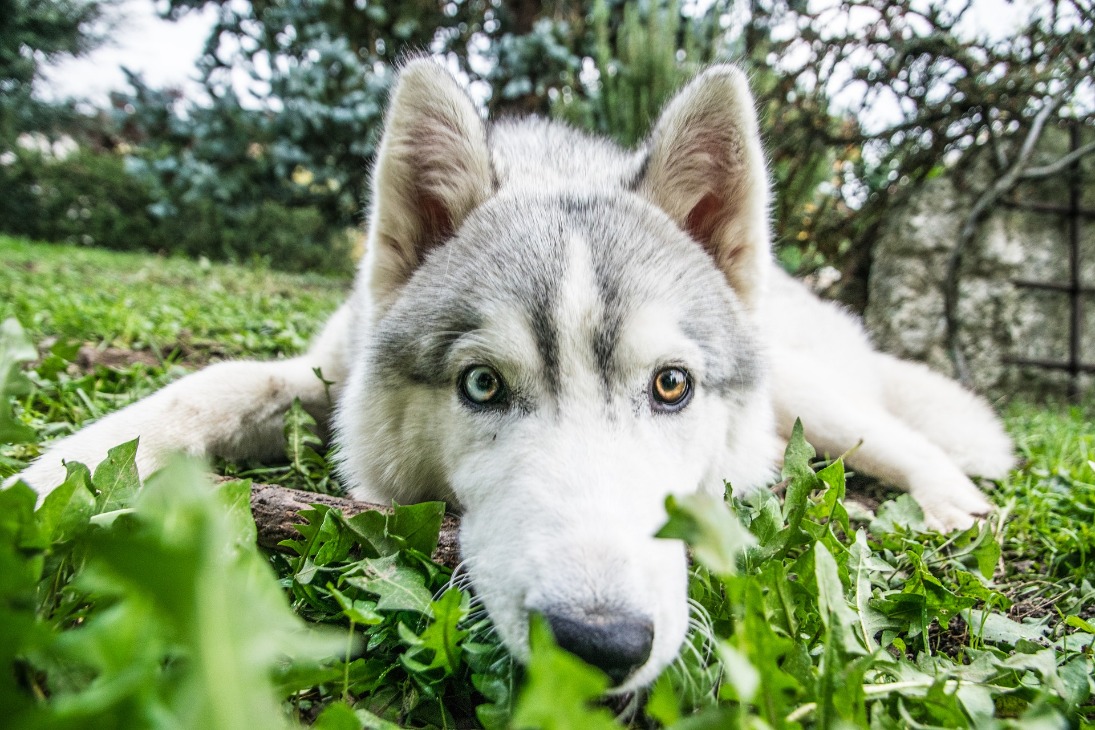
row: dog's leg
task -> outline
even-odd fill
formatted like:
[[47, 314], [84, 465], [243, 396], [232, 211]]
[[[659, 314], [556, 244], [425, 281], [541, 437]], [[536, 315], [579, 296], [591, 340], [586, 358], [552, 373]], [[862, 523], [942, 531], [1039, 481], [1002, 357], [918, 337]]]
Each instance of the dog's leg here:
[[345, 374], [343, 344], [347, 338], [350, 318], [348, 306], [344, 306], [330, 320], [307, 354], [289, 360], [265, 362], [243, 361], [219, 363], [189, 375], [55, 443], [15, 479], [22, 479], [42, 495], [56, 487], [65, 479], [64, 461], [80, 461], [92, 469], [105, 458], [108, 449], [138, 437], [137, 467], [142, 478], [163, 465], [169, 454], [176, 452], [233, 459], [268, 459], [280, 455], [284, 450], [283, 416], [296, 398], [322, 425], [327, 419], [333, 404], [329, 402], [327, 390], [313, 369], [320, 368], [325, 379], [336, 381], [331, 393], [332, 400]]
[[955, 382], [919, 363], [904, 361], [889, 355], [878, 354], [877, 366], [884, 383], [884, 397], [887, 410], [941, 448], [965, 474], [1002, 479], [1015, 464], [1012, 443], [992, 409], [986, 401]]
[[943, 449], [887, 410], [878, 400], [847, 395], [795, 376], [790, 369], [781, 368], [775, 383], [775, 403], [781, 436], [788, 438], [795, 418], [802, 418], [808, 440], [822, 453], [837, 456], [860, 444], [847, 458], [848, 467], [879, 478], [910, 493], [922, 507], [928, 525], [941, 531], [969, 527], [977, 517], [991, 512], [991, 504]]

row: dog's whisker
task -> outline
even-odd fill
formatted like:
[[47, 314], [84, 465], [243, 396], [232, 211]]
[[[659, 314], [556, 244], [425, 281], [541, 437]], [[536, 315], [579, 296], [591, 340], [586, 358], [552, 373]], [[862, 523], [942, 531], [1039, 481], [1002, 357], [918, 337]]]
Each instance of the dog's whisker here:
[[686, 696], [697, 694], [698, 686], [692, 674], [688, 669], [681, 655], [678, 655], [667, 668], [666, 672], [685, 692]]
[[[712, 696], [717, 690], [719, 672], [712, 676], [708, 672], [709, 666], [708, 662], [700, 658], [694, 646], [689, 645], [688, 650], [697, 663], [690, 664], [688, 655], [683, 651], [676, 657], [667, 670], [684, 691], [685, 696], [698, 699], [703, 696]], [[701, 687], [701, 679], [709, 679]]]
[[489, 620], [487, 612], [485, 608], [480, 601], [473, 601], [469, 606], [468, 612], [465, 616], [464, 621], [469, 624], [480, 621]]
[[709, 627], [713, 624], [709, 611], [700, 603], [696, 599], [689, 597], [687, 601], [690, 613], [690, 617], [697, 619]]

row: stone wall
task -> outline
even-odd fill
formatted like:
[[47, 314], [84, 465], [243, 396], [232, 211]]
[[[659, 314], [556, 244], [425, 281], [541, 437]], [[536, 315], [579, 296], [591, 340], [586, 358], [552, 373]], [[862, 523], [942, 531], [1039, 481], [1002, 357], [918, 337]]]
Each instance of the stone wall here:
[[[1070, 307], [1068, 294], [1016, 286], [1016, 279], [1067, 284], [1069, 280], [1069, 216], [1003, 204], [984, 219], [961, 265], [958, 309], [959, 343], [976, 390], [996, 395], [1063, 395], [1067, 390], [1067, 373], [1006, 363], [1009, 358], [1068, 361]], [[880, 349], [923, 362], [954, 376], [954, 369], [946, 347], [943, 292], [947, 261], [978, 192], [993, 181], [991, 173], [956, 171], [930, 180], [888, 221], [875, 245], [865, 320]], [[1023, 202], [1039, 202], [1061, 206], [1069, 202], [1069, 177], [1066, 173], [1043, 181], [1021, 185], [1010, 198]], [[1095, 287], [1095, 217], [1080, 219], [1080, 259], [1081, 285]], [[1095, 296], [1086, 295], [1081, 333], [1081, 362], [1095, 363]], [[1083, 192], [1080, 208], [1095, 209], [1095, 156], [1087, 156], [1082, 165]], [[1067, 152], [1068, 135], [1057, 129], [1044, 139], [1041, 163]], [[1093, 383], [1091, 376], [1081, 376], [1081, 387], [1091, 395]]]

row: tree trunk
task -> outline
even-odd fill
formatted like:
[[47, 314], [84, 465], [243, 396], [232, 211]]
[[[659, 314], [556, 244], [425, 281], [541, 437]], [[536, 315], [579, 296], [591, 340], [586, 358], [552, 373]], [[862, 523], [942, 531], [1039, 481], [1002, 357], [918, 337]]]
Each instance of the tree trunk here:
[[[257, 529], [257, 541], [260, 546], [273, 550], [284, 551], [279, 545], [280, 541], [302, 537], [293, 525], [305, 522], [298, 514], [318, 503], [341, 511], [347, 518], [371, 510], [390, 513], [391, 507], [346, 498], [286, 488], [274, 485], [256, 483], [252, 485], [251, 498], [251, 508]], [[460, 559], [458, 536], [459, 519], [451, 514], [446, 514], [443, 519], [437, 547], [432, 556], [433, 561], [454, 569]]]

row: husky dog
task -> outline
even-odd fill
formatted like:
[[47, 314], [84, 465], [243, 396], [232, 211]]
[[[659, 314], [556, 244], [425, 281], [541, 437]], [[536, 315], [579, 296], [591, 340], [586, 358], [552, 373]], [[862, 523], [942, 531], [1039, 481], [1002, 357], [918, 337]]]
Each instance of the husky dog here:
[[[378, 503], [443, 499], [462, 513], [461, 542], [473, 583], [506, 644], [519, 658], [527, 654], [529, 613], [544, 614], [561, 645], [605, 670], [622, 691], [650, 683], [677, 654], [688, 628], [686, 551], [680, 542], [652, 537], [664, 521], [664, 498], [703, 491], [721, 496], [727, 479], [739, 494], [769, 485], [795, 418], [800, 416], [814, 445], [834, 456], [847, 451], [850, 466], [908, 490], [938, 529], [967, 526], [991, 507], [966, 474], [1002, 477], [1012, 464], [1011, 445], [988, 405], [943, 376], [872, 350], [858, 322], [781, 273], [770, 260], [769, 186], [750, 92], [744, 74], [730, 66], [709, 67], [669, 102], [646, 143], [633, 152], [551, 122], [534, 119], [486, 124], [460, 85], [437, 63], [419, 58], [403, 66], [391, 98], [374, 177], [367, 247], [352, 297], [331, 319], [307, 355], [278, 362], [228, 362], [209, 366], [53, 445], [19, 477], [44, 492], [63, 480], [62, 458], [96, 465], [113, 445], [140, 436], [137, 466], [146, 475], [176, 451], [238, 459], [276, 458], [283, 451], [282, 416], [296, 397], [318, 418], [332, 413], [344, 484], [354, 496]], [[333, 407], [314, 368], [333, 381]]]

